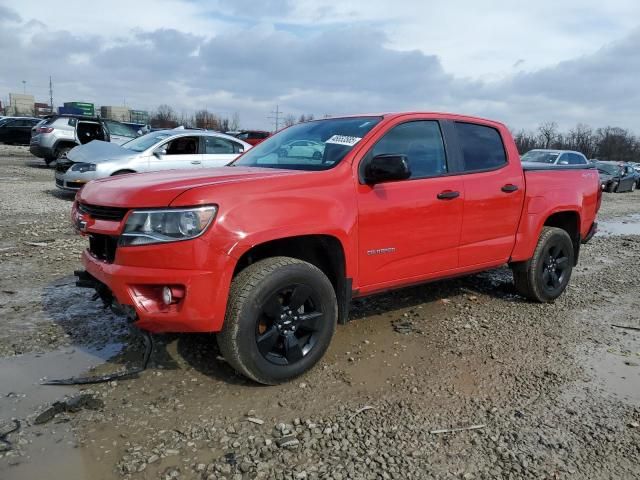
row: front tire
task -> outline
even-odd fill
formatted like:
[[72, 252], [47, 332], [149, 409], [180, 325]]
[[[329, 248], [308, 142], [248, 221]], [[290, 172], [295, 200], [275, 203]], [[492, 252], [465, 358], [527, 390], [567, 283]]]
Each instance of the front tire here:
[[552, 302], [563, 293], [570, 279], [574, 262], [574, 250], [572, 240], [565, 230], [553, 227], [544, 227], [538, 241], [536, 248], [527, 268], [522, 270], [515, 265], [513, 272], [515, 286], [518, 293], [531, 300], [543, 303]]
[[219, 347], [226, 361], [238, 372], [259, 383], [273, 385], [290, 380], [306, 372], [320, 360], [328, 347], [336, 327], [338, 313], [336, 296], [332, 284], [323, 272], [312, 264], [290, 257], [273, 257], [256, 262], [240, 272], [232, 282], [223, 330], [217, 336]]

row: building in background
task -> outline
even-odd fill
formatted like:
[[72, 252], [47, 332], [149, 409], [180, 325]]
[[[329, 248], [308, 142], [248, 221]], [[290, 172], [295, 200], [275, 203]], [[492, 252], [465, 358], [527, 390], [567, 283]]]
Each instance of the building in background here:
[[34, 115], [38, 117], [48, 115], [53, 113], [51, 106], [49, 104], [40, 102], [35, 102], [34, 105]]
[[100, 113], [102, 118], [112, 120], [123, 122], [130, 122], [130, 110], [128, 107], [120, 106], [102, 106], [100, 109]]
[[10, 116], [34, 116], [34, 108], [35, 100], [33, 95], [10, 93], [9, 96], [9, 105], [6, 109], [6, 114]]
[[139, 124], [143, 124], [145, 125], [149, 123], [149, 114], [147, 111], [141, 110], [131, 110], [130, 113], [130, 122]]
[[95, 109], [93, 103], [81, 102], [64, 102], [64, 110], [59, 113], [69, 113], [79, 115], [89, 116], [91, 117], [95, 116]]

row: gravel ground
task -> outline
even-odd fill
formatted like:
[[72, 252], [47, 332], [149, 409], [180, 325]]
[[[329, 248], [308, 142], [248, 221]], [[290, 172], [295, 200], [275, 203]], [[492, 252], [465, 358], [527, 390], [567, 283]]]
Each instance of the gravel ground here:
[[[581, 261], [566, 293], [551, 306], [528, 303], [514, 293], [509, 270], [500, 269], [462, 279], [415, 287], [354, 302], [350, 324], [339, 328], [326, 358], [309, 374], [292, 383], [275, 387], [257, 386], [236, 375], [220, 357], [212, 335], [157, 335], [150, 368], [138, 378], [78, 389], [36, 385], [42, 376], [72, 376], [95, 364], [101, 372], [139, 363], [142, 342], [119, 318], [101, 309], [89, 292], [74, 288], [72, 274], [85, 241], [73, 235], [67, 224], [71, 198], [55, 191], [51, 171], [21, 148], [0, 146], [0, 397], [0, 478], [51, 478], [311, 479], [384, 478], [573, 478], [640, 478], [640, 331], [617, 328], [611, 324], [639, 327], [640, 297], [637, 278], [640, 266], [640, 194], [605, 194], [601, 215], [604, 232], [583, 248]], [[62, 410], [51, 422], [37, 426], [35, 419], [53, 401], [81, 392], [104, 402], [104, 407]], [[20, 419], [20, 429], [3, 437], [3, 420]]]

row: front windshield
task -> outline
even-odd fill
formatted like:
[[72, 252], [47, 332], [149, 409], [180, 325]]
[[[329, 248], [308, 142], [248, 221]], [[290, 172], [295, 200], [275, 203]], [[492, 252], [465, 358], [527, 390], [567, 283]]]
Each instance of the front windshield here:
[[599, 172], [614, 176], [620, 173], [621, 168], [617, 165], [598, 162], [597, 164], [597, 168]]
[[171, 135], [169, 133], [161, 132], [152, 132], [131, 140], [123, 144], [122, 147], [123, 147], [136, 152], [142, 152], [155, 145], [161, 141], [169, 137]]
[[556, 152], [536, 151], [530, 151], [525, 154], [520, 160], [528, 162], [550, 164], [554, 164], [560, 154]]
[[286, 169], [307, 170], [326, 170], [338, 164], [349, 152], [382, 118], [378, 117], [353, 117], [329, 119], [302, 123], [288, 128], [262, 142], [240, 157], [232, 166], [241, 166]]

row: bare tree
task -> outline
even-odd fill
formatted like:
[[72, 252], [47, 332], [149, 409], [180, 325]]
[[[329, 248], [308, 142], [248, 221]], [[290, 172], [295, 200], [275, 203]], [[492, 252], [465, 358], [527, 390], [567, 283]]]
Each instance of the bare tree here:
[[558, 125], [554, 122], [543, 122], [538, 128], [538, 135], [541, 142], [543, 148], [547, 149], [551, 147], [553, 143], [557, 141], [559, 133], [558, 132]]
[[177, 125], [177, 118], [175, 113], [172, 107], [166, 104], [161, 104], [157, 109], [150, 117], [150, 126], [158, 128], [175, 128]]
[[296, 122], [295, 116], [291, 114], [289, 114], [285, 116], [283, 122], [284, 127], [289, 127], [295, 124]]
[[229, 123], [229, 130], [232, 131], [237, 131], [240, 127], [240, 117], [238, 112], [234, 112], [231, 119]]

